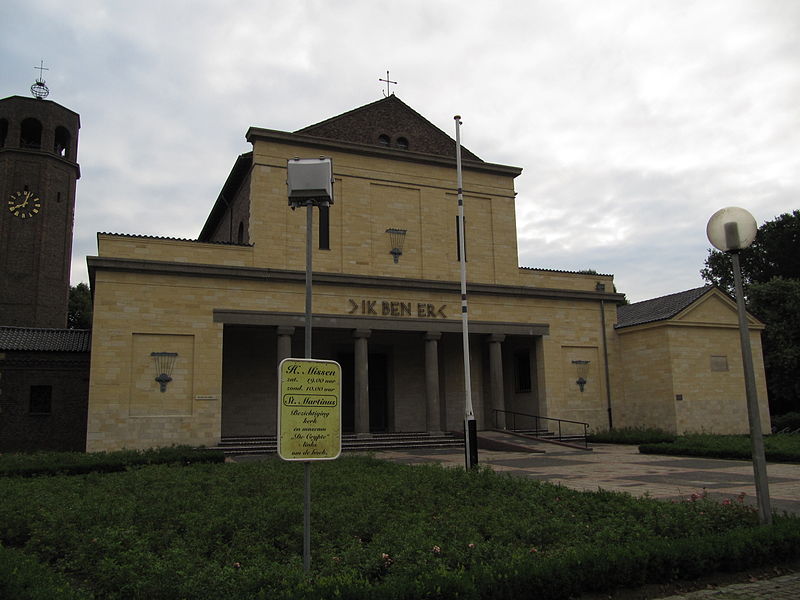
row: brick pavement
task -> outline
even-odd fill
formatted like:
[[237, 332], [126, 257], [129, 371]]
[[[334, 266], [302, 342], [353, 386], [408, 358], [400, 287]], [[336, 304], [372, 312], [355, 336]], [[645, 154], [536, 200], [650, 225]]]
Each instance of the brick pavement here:
[[800, 596], [800, 574], [796, 573], [770, 579], [746, 583], [729, 585], [715, 589], [708, 589], [660, 598], [660, 600], [786, 600], [798, 600]]

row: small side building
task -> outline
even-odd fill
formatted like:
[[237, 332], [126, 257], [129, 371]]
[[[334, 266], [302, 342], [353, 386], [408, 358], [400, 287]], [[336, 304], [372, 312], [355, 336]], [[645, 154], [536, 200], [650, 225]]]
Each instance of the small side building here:
[[90, 330], [0, 327], [0, 451], [66, 450], [82, 452], [85, 448], [89, 370]]
[[[728, 295], [715, 286], [706, 286], [620, 307], [617, 311], [618, 320], [615, 330], [618, 336], [624, 382], [624, 401], [618, 405], [614, 415], [614, 427], [655, 427], [678, 434], [691, 433], [739, 434], [749, 432], [749, 428], [736, 304]], [[748, 314], [762, 429], [765, 434], [771, 431], [760, 334], [765, 325]]]

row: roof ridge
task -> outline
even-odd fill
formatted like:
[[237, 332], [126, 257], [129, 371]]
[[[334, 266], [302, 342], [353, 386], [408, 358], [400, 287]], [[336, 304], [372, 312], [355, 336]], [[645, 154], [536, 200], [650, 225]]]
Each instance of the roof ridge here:
[[207, 244], [226, 245], [248, 247], [253, 245], [251, 244], [243, 244], [234, 242], [222, 241], [209, 241], [198, 239], [172, 237], [170, 236], [161, 236], [145, 234], [117, 233], [115, 232], [98, 232], [98, 235], [105, 235], [121, 237], [153, 239], [158, 240], [176, 241]]
[[[392, 93], [385, 97], [291, 132], [297, 135], [305, 135], [355, 143], [370, 146], [378, 145], [378, 138], [384, 136], [388, 138], [398, 123], [405, 123], [408, 130], [394, 131], [393, 135], [398, 135], [398, 140], [405, 138], [404, 146], [397, 146], [405, 152], [409, 150], [455, 158], [456, 139]], [[464, 160], [481, 163], [485, 162], [462, 144], [461, 149]], [[387, 121], [375, 120], [376, 115], [385, 118], [389, 115]], [[383, 135], [379, 136], [380, 129], [385, 127]], [[412, 148], [407, 147], [410, 139]]]
[[41, 331], [77, 332], [82, 332], [91, 331], [91, 329], [71, 328], [40, 327], [19, 326], [13, 325], [0, 325], [0, 330], [18, 330]]
[[583, 271], [570, 270], [562, 269], [546, 268], [536, 267], [520, 266], [517, 268], [526, 270], [561, 273], [576, 274], [598, 277], [610, 277], [614, 276], [611, 274], [595, 272], [590, 273]]
[[641, 304], [647, 302], [651, 302], [660, 300], [672, 297], [680, 296], [694, 292], [698, 292], [703, 291], [703, 293], [716, 286], [712, 284], [707, 284], [702, 286], [678, 292], [676, 292], [645, 300], [640, 301], [635, 303], [631, 303], [630, 307], [636, 304]]
[[409, 108], [409, 107], [392, 93], [388, 96], [383, 98], [346, 111], [345, 112], [325, 119], [316, 123], [308, 125], [292, 132], [293, 133], [302, 133], [306, 130], [318, 127], [346, 117], [357, 112], [381, 103], [386, 103], [391, 98], [396, 98], [400, 103]]

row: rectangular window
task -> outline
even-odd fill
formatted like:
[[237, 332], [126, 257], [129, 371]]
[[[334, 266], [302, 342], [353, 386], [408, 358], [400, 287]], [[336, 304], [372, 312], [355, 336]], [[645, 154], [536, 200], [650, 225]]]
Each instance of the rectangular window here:
[[518, 393], [526, 393], [531, 391], [531, 379], [530, 350], [522, 350], [516, 352], [514, 356], [514, 365], [515, 391]]
[[727, 356], [710, 356], [710, 368], [712, 372], [723, 372], [729, 370], [728, 365]]
[[319, 249], [322, 250], [330, 250], [329, 227], [329, 206], [319, 206]]
[[52, 390], [52, 386], [48, 385], [33, 385], [30, 389], [30, 393], [29, 412], [32, 414], [51, 414]]
[[[461, 254], [460, 250], [461, 244], [461, 236], [459, 224], [459, 217], [460, 216], [456, 215], [456, 251], [457, 261], [461, 262]], [[464, 251], [464, 261], [467, 262], [468, 260], [466, 249], [466, 218], [464, 218], [464, 234], [465, 238]]]

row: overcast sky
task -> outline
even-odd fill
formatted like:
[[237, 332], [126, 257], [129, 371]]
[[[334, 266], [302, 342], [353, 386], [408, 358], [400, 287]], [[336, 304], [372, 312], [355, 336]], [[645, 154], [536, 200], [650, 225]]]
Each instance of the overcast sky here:
[[707, 254], [706, 221], [718, 209], [730, 205], [746, 207], [760, 223], [800, 207], [800, 0], [557, 0], [491, 1], [385, 0], [114, 1], [4, 0], [0, 8], [0, 97], [28, 94], [42, 59], [51, 99], [81, 114], [73, 283], [87, 280], [85, 255], [96, 255], [97, 231], [196, 238], [237, 156], [250, 149], [243, 136], [250, 125], [290, 132], [384, 97], [387, 68], [397, 96], [454, 138], [453, 114], [462, 115], [462, 143], [486, 161], [523, 167], [516, 181], [520, 265], [567, 270], [591, 269], [615, 275], [617, 289], [637, 301], [703, 285], [699, 273]]

